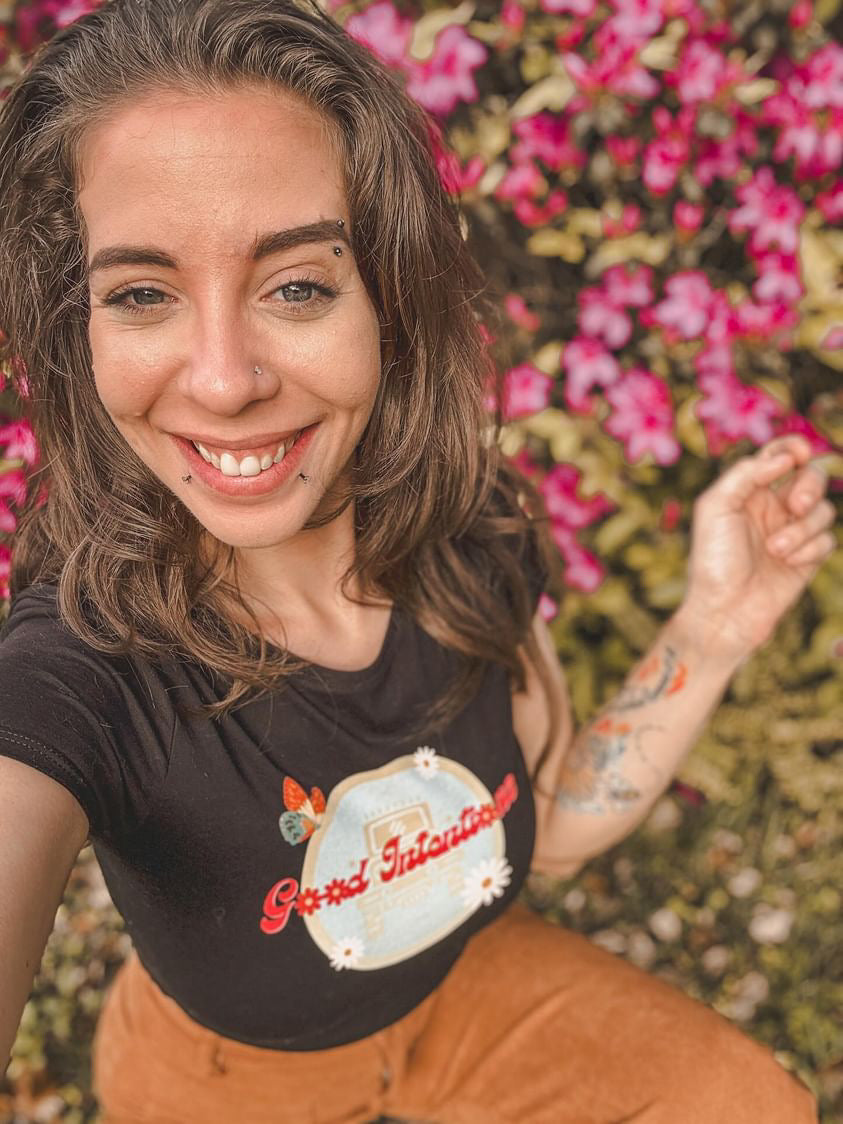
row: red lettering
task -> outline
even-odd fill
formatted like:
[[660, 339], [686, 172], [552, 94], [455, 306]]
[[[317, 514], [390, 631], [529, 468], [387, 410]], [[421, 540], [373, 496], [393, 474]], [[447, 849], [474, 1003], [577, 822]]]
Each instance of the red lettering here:
[[364, 892], [368, 888], [370, 884], [369, 880], [364, 877], [368, 865], [369, 859], [365, 858], [360, 861], [360, 865], [358, 871], [347, 880], [344, 887], [344, 892], [343, 896], [348, 898], [356, 896]]
[[508, 773], [497, 789], [495, 795], [495, 804], [498, 816], [502, 818], [511, 807], [518, 795], [517, 783], [513, 773]]
[[428, 857], [433, 858], [437, 857], [443, 853], [447, 848], [444, 843], [442, 837], [438, 834], [433, 834], [430, 838], [427, 851]]
[[385, 882], [391, 881], [398, 872], [400, 841], [400, 836], [394, 836], [385, 843], [382, 850], [382, 860], [384, 865], [380, 868], [380, 879]]
[[298, 893], [298, 883], [296, 879], [288, 877], [278, 881], [270, 890], [265, 897], [263, 905], [264, 918], [260, 922], [260, 927], [263, 932], [272, 935], [282, 930], [286, 924]]

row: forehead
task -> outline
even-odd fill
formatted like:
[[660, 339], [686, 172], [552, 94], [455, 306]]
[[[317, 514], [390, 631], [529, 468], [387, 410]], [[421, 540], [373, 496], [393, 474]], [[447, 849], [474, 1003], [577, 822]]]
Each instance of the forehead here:
[[285, 91], [249, 88], [210, 95], [175, 91], [157, 91], [140, 101], [119, 108], [87, 131], [79, 146], [79, 202], [91, 247], [113, 240], [148, 239], [152, 232], [198, 251], [250, 243], [256, 230], [286, 227], [347, 214], [338, 136], [333, 125], [322, 114]]

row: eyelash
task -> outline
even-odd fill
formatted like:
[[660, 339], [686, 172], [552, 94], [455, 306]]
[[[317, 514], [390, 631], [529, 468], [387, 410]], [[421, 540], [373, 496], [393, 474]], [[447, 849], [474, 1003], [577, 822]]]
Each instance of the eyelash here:
[[[125, 299], [133, 293], [142, 292], [167, 295], [153, 286], [133, 285], [114, 291], [102, 301], [104, 307], [115, 307], [132, 315], [143, 316], [155, 311], [159, 311], [165, 306], [164, 302], [148, 305], [133, 305]], [[301, 276], [286, 282], [275, 289], [273, 293], [292, 286], [298, 286], [314, 289], [324, 299], [330, 300], [338, 296], [338, 291], [330, 286], [324, 284], [311, 277]], [[284, 301], [280, 302], [294, 310], [294, 315], [301, 315], [296, 309], [301, 306], [303, 310], [314, 307], [322, 301]]]

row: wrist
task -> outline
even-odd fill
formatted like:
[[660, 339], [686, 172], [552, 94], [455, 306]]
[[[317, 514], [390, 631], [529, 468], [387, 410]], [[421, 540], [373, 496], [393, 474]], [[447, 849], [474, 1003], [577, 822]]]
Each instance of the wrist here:
[[667, 628], [679, 644], [682, 651], [695, 651], [701, 662], [715, 664], [730, 676], [735, 671], [753, 655], [756, 649], [743, 638], [726, 617], [710, 613], [690, 602], [683, 602], [670, 618]]

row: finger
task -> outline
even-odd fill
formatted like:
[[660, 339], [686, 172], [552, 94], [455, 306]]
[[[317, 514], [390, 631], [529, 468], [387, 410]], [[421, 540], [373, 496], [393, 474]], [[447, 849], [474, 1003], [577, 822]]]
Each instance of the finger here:
[[799, 471], [792, 481], [782, 489], [782, 498], [790, 510], [796, 514], [803, 514], [810, 510], [826, 492], [828, 475], [822, 467], [816, 462], [812, 461]]
[[768, 546], [771, 551], [780, 556], [790, 557], [792, 551], [800, 548], [834, 523], [836, 516], [835, 507], [827, 500], [823, 500], [815, 505], [805, 517], [791, 524], [785, 529], [776, 531], [769, 539]]
[[789, 565], [797, 566], [823, 563], [836, 549], [836, 539], [830, 532], [824, 532], [803, 545], [797, 550], [787, 556], [785, 560]]
[[783, 452], [792, 453], [797, 463], [804, 463], [812, 454], [813, 448], [810, 442], [805, 436], [797, 434], [785, 434], [772, 439], [763, 445], [757, 454], [764, 458], [773, 457]]
[[745, 504], [758, 488], [767, 487], [790, 471], [794, 462], [792, 452], [780, 450], [774, 454], [759, 453], [754, 456], [741, 458], [732, 465], [713, 486], [700, 496], [698, 502], [705, 501], [706, 507], [710, 502], [723, 503], [730, 510], [740, 511]]

